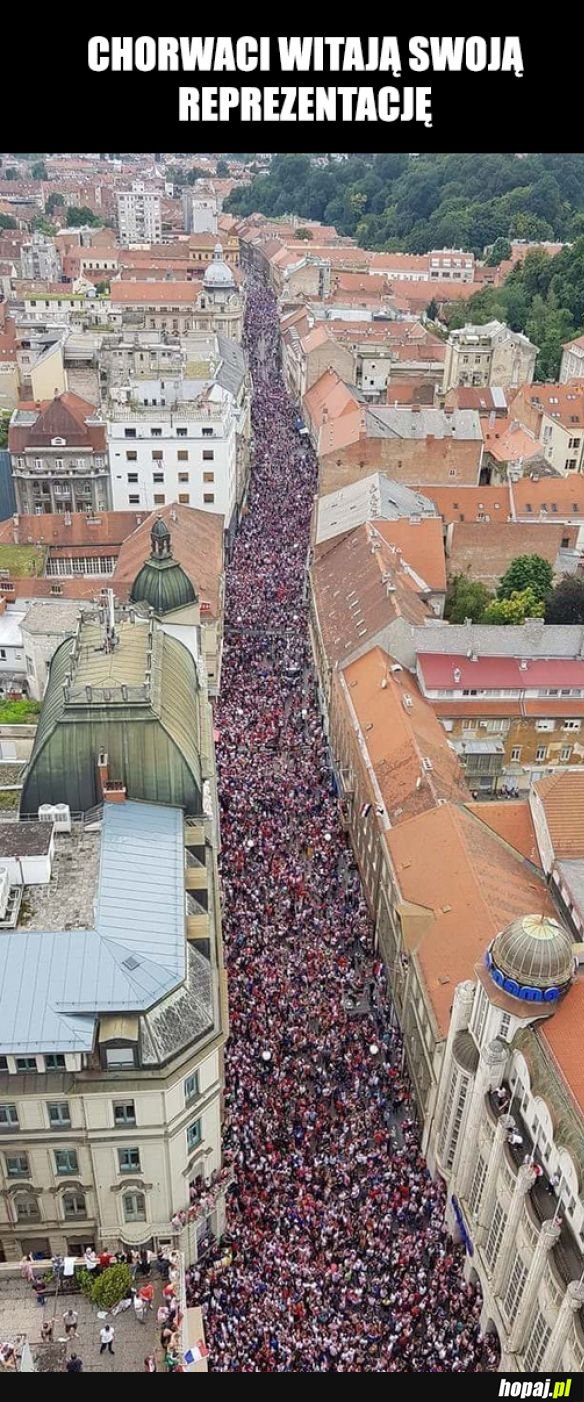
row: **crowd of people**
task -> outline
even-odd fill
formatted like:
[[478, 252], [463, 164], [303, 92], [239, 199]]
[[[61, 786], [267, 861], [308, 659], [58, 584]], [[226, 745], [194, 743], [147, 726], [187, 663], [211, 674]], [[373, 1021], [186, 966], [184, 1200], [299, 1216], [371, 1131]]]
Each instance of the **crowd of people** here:
[[253, 380], [253, 471], [247, 511], [229, 565], [222, 693], [217, 716], [221, 813], [223, 910], [231, 1025], [227, 1054], [225, 1148], [235, 1174], [227, 1205], [228, 1249], [220, 1269], [214, 1255], [195, 1263], [187, 1273], [187, 1299], [203, 1308], [211, 1370], [248, 1372], [473, 1371], [494, 1367], [494, 1343], [479, 1336], [480, 1297], [463, 1276], [461, 1254], [445, 1230], [443, 1186], [431, 1179], [422, 1156], [398, 1029], [393, 1023], [382, 962], [375, 957], [368, 915], [343, 831], [311, 674], [304, 578], [317, 465], [307, 439], [299, 434], [280, 372], [277, 309], [271, 293], [258, 284], [248, 294], [245, 335]]

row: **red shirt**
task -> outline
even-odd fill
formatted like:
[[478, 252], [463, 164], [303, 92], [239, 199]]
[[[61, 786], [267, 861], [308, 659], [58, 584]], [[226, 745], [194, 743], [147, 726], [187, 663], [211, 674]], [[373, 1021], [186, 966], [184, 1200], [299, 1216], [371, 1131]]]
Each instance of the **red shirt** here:
[[110, 1265], [112, 1258], [109, 1252], [105, 1251], [100, 1254], [99, 1259], [100, 1267], [105, 1268]]

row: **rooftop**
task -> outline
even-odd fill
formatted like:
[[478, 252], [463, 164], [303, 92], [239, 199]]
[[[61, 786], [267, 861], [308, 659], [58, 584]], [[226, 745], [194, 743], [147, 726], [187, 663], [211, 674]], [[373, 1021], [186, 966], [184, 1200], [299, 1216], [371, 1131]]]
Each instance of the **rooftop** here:
[[[555, 859], [584, 859], [584, 773], [565, 771], [534, 782], [533, 788], [543, 807]], [[584, 660], [581, 667], [584, 673]]]
[[0, 933], [0, 1043], [3, 1053], [90, 1051], [93, 1046], [97, 1014], [145, 1011], [184, 981], [186, 964], [184, 869], [184, 822], [182, 809], [129, 802], [104, 806], [101, 834], [89, 833], [84, 828], [59, 843], [59, 860], [48, 887], [26, 888], [23, 904], [26, 924]]
[[429, 611], [421, 596], [427, 589], [423, 582], [409, 571], [396, 567], [395, 556], [378, 534], [374, 525], [367, 523], [344, 536], [324, 555], [315, 561], [311, 570], [311, 579], [322, 636], [329, 663], [342, 662], [358, 649], [371, 645], [379, 632], [402, 616], [412, 625], [422, 625]]
[[522, 625], [449, 624], [430, 618], [425, 627], [415, 633], [415, 651], [447, 656], [475, 654], [481, 657], [515, 657], [529, 660], [558, 658], [571, 659], [584, 657], [584, 625], [563, 625], [547, 626], [542, 619], [528, 620]]
[[408, 518], [414, 516], [436, 516], [434, 504], [425, 495], [390, 479], [380, 472], [374, 474], [317, 499], [316, 544], [321, 543], [370, 520]]
[[508, 689], [513, 690], [550, 689], [559, 692], [560, 688], [584, 688], [584, 657], [569, 660], [545, 659], [521, 660], [510, 656], [490, 657], [475, 654], [471, 659], [465, 654], [439, 654], [430, 652], [431, 635], [428, 640], [429, 652], [419, 650], [417, 656], [425, 687], [429, 690], [444, 689], [455, 691], [475, 691]]
[[475, 521], [481, 516], [490, 515], [491, 521], [506, 520], [510, 513], [510, 490], [508, 486], [425, 486], [419, 489], [431, 501], [446, 524], [455, 521]]
[[440, 439], [456, 438], [456, 439], [482, 441], [482, 430], [478, 413], [474, 410], [461, 409], [450, 412], [425, 406], [396, 408], [385, 406], [366, 408], [366, 425], [369, 436], [374, 437], [406, 439], [423, 439], [429, 437]]
[[518, 556], [536, 554], [545, 559], [555, 571], [565, 529], [560, 522], [520, 522], [488, 518], [481, 521], [454, 521], [451, 526], [447, 543], [448, 573], [451, 578], [460, 575], [481, 581], [489, 587], [496, 587], [509, 566]]

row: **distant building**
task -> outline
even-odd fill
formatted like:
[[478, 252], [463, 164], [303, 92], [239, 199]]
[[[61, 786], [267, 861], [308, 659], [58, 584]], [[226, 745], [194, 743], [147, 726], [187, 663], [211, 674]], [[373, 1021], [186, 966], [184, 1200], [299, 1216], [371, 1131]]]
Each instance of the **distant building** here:
[[574, 473], [581, 473], [584, 469], [584, 381], [577, 380], [566, 384], [543, 383], [523, 386], [513, 400], [512, 409], [513, 416], [540, 441], [547, 463], [562, 476]]
[[142, 182], [135, 181], [130, 191], [118, 191], [116, 196], [117, 206], [117, 219], [119, 238], [121, 244], [144, 243], [160, 243], [162, 236], [161, 209], [161, 198], [159, 192], [147, 190]]
[[110, 495], [106, 429], [94, 406], [72, 394], [66, 393], [38, 404], [23, 404], [13, 413], [9, 430], [9, 445], [18, 511], [24, 514], [108, 510]]
[[185, 232], [196, 234], [207, 233], [217, 235], [217, 200], [213, 189], [203, 182], [198, 181], [194, 186], [183, 187], [182, 200]]
[[54, 242], [55, 241], [35, 232], [30, 239], [22, 244], [20, 254], [21, 270], [22, 278], [32, 280], [45, 279], [51, 282], [58, 282], [62, 272], [62, 264]]
[[469, 325], [451, 332], [448, 338], [443, 383], [444, 393], [457, 386], [468, 386], [482, 388], [493, 385], [505, 388], [518, 387], [532, 382], [538, 350], [523, 334], [513, 332], [504, 323], [493, 321], [482, 325]]
[[562, 348], [562, 357], [560, 371], [560, 383], [564, 384], [574, 379], [584, 378], [584, 335], [572, 341], [564, 344]]

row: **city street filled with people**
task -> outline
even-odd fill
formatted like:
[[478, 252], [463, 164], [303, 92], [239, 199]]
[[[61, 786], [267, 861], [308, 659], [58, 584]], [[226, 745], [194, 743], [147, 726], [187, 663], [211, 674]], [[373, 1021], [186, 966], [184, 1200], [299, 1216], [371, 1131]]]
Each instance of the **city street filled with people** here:
[[223, 922], [229, 983], [230, 1033], [226, 1061], [225, 1157], [235, 1176], [227, 1197], [227, 1237], [187, 1271], [188, 1302], [202, 1305], [211, 1370], [247, 1372], [476, 1371], [496, 1367], [495, 1342], [479, 1335], [480, 1297], [463, 1276], [463, 1256], [446, 1231], [443, 1187], [431, 1180], [422, 1155], [400, 1038], [388, 997], [384, 969], [374, 950], [371, 925], [343, 827], [312, 677], [304, 590], [310, 515], [316, 484], [316, 460], [280, 377], [277, 303], [266, 288], [251, 284], [247, 297], [246, 342], [253, 382], [253, 470], [248, 503], [229, 563], [222, 688], [216, 716], [221, 808]]

